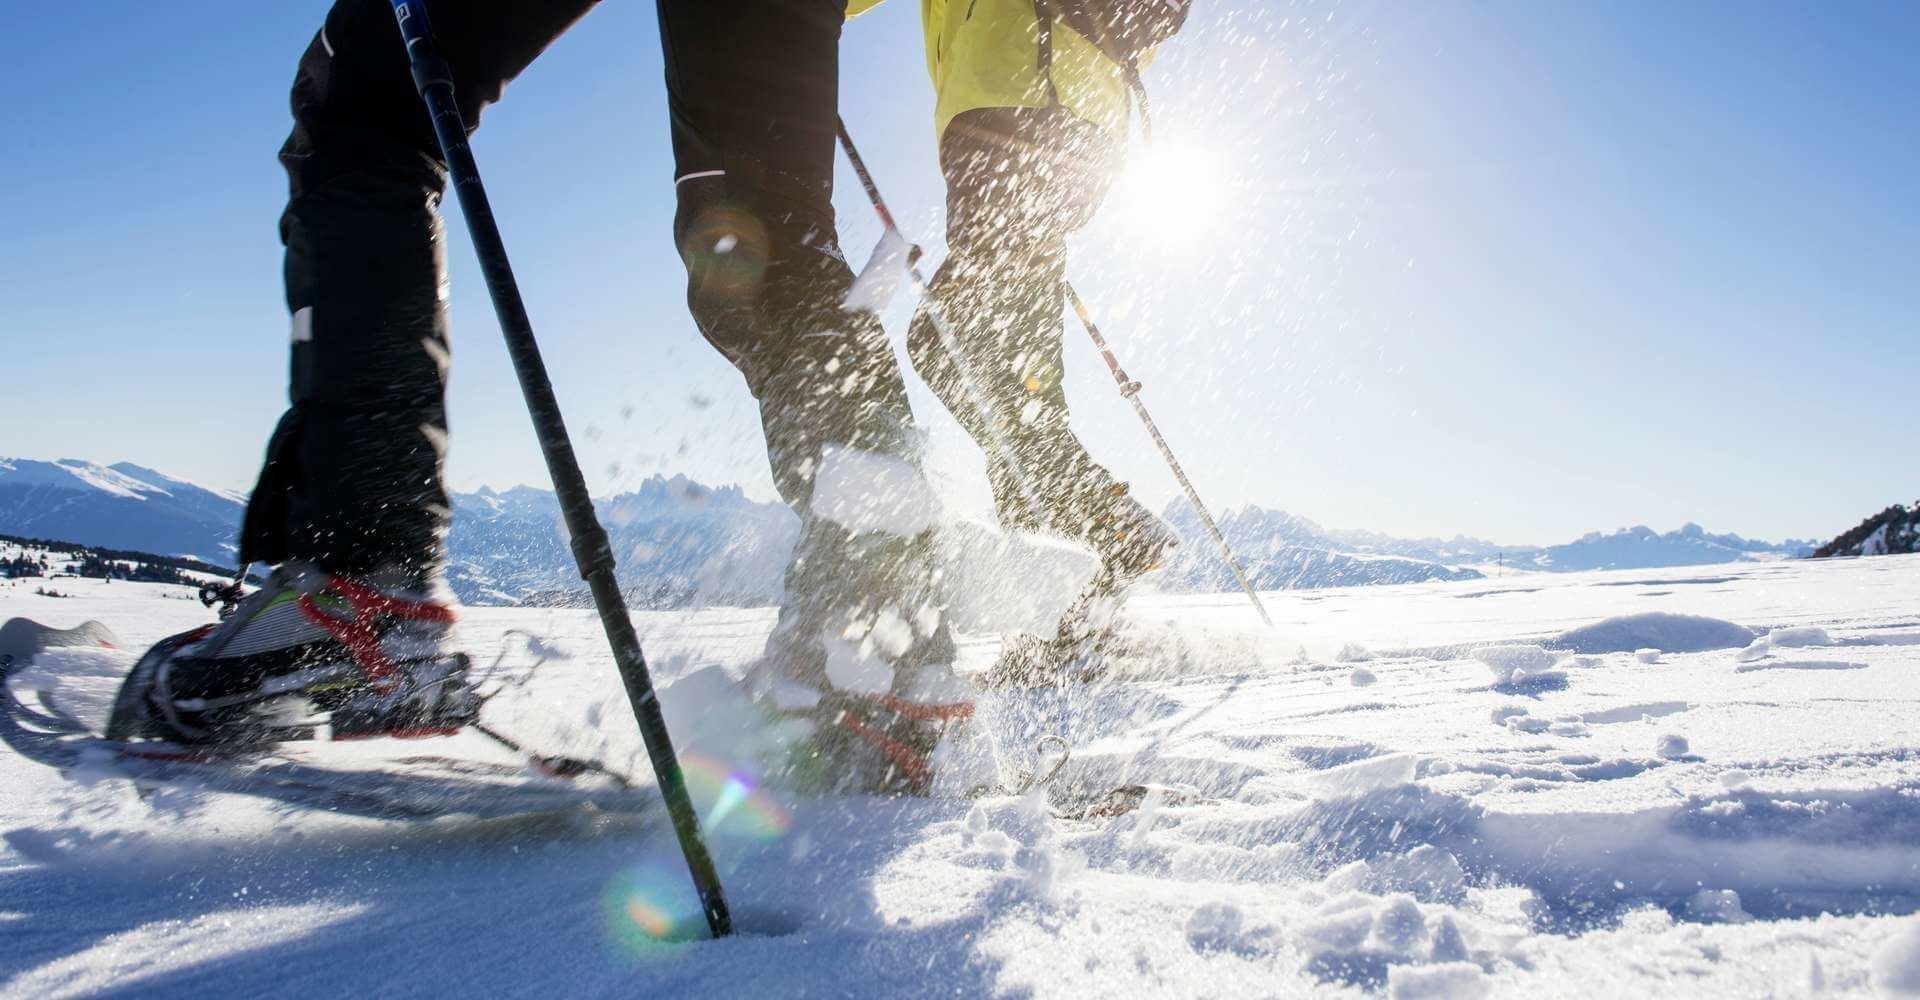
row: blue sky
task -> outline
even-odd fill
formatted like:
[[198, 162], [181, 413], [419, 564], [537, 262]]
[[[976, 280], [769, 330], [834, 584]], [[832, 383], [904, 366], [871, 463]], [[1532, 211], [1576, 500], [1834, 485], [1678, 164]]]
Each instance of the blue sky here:
[[[1073, 275], [1209, 502], [1286, 508], [1332, 526], [1537, 543], [1641, 522], [1668, 529], [1687, 519], [1760, 537], [1831, 536], [1880, 506], [1920, 495], [1905, 414], [1920, 326], [1920, 9], [1907, 3], [1311, 4], [1202, 0], [1194, 24], [1152, 68], [1161, 170], [1132, 177], [1076, 245]], [[246, 488], [285, 395], [286, 331], [275, 226], [286, 183], [274, 157], [288, 127], [286, 86], [325, 2], [9, 5], [0, 15], [11, 56], [0, 67], [0, 359], [10, 394], [0, 413], [0, 454], [136, 462], [220, 485]], [[772, 496], [752, 403], [736, 375], [693, 331], [670, 238], [671, 174], [652, 4], [611, 2], [563, 39], [489, 113], [475, 145], [592, 485], [604, 493], [663, 469]], [[849, 26], [843, 49], [843, 110], [905, 226], [937, 252], [941, 199], [916, 3], [895, 0]], [[455, 485], [542, 483], [545, 475], [458, 220], [453, 222]], [[1156, 506], [1177, 490], [1075, 326], [1068, 327], [1070, 391], [1081, 436]], [[985, 502], [979, 457], [916, 382], [915, 406], [932, 432], [936, 470], [963, 510]], [[838, 198], [845, 244], [859, 255], [879, 234], [844, 165]], [[886, 317], [898, 342], [908, 312], [902, 301]]]

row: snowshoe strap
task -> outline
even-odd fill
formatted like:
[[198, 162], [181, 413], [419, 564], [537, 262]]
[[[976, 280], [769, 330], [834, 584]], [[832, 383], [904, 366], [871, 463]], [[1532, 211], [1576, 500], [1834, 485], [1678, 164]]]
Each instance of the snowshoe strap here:
[[374, 625], [382, 617], [450, 624], [455, 620], [452, 609], [440, 604], [396, 598], [337, 576], [330, 576], [326, 589], [346, 599], [352, 617], [341, 619], [328, 614], [307, 594], [299, 595], [298, 605], [303, 615], [326, 631], [346, 648], [372, 688], [388, 693], [398, 687], [403, 672], [380, 647], [380, 639]]

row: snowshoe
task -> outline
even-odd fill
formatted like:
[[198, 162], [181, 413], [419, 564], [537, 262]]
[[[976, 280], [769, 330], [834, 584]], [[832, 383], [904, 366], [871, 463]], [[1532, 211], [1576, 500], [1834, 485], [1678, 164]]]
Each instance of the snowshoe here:
[[819, 792], [859, 793], [881, 795], [928, 795], [933, 788], [933, 753], [948, 732], [972, 717], [974, 706], [969, 699], [926, 692], [927, 698], [893, 693], [871, 694], [809, 684], [763, 665], [750, 679], [753, 695], [774, 717], [796, 726], [796, 737], [789, 754], [789, 780], [797, 788]]
[[452, 647], [453, 609], [428, 588], [398, 584], [377, 574], [356, 580], [295, 563], [278, 568], [261, 589], [241, 599], [223, 621], [162, 640], [141, 658], [116, 701], [106, 736], [116, 740], [157, 738], [185, 745], [243, 747], [311, 737], [324, 724], [334, 739], [451, 734], [476, 720], [479, 704], [467, 682], [467, 659]]
[[[652, 809], [658, 799], [634, 788], [628, 777], [598, 761], [539, 755], [481, 722], [470, 721], [447, 747], [454, 754], [420, 753], [415, 744], [380, 739], [346, 746], [310, 739], [324, 734], [420, 735], [421, 713], [420, 692], [454, 687], [457, 678], [429, 668], [456, 662], [464, 669], [464, 656], [401, 662], [419, 682], [382, 691], [371, 686], [343, 699], [324, 691], [301, 697], [313, 703], [337, 705], [332, 713], [273, 720], [266, 713], [291, 710], [280, 695], [259, 699], [238, 728], [220, 728], [221, 741], [185, 742], [153, 737], [107, 738], [116, 715], [122, 731], [147, 723], [152, 680], [176, 657], [202, 647], [216, 626], [168, 638], [140, 657], [139, 670], [128, 674], [135, 657], [109, 629], [94, 621], [72, 629], [53, 629], [22, 618], [0, 625], [0, 741], [17, 754], [89, 784], [108, 778], [129, 781], [140, 793], [179, 788], [255, 797], [298, 808], [387, 819], [428, 819], [453, 815], [498, 818], [573, 811], [633, 813]], [[433, 716], [434, 732], [473, 713]], [[528, 641], [536, 668], [552, 651]], [[471, 697], [475, 708], [503, 687]], [[488, 675], [496, 674], [509, 649], [504, 646]], [[444, 696], [427, 707], [446, 708]]]
[[1087, 683], [1098, 679], [1105, 673], [1105, 659], [1118, 642], [1119, 612], [1128, 582], [1104, 570], [1095, 576], [1061, 614], [1051, 635], [1017, 633], [1004, 638], [1000, 657], [977, 681], [987, 689], [1046, 687], [1072, 683]]

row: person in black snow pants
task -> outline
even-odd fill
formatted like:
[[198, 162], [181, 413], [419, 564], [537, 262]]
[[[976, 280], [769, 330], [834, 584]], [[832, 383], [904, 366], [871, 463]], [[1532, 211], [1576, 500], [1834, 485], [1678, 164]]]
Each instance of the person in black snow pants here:
[[[189, 635], [160, 657], [148, 698], [149, 733], [191, 743], [260, 736], [250, 711], [269, 693], [297, 692], [334, 711], [334, 727], [365, 735], [459, 729], [477, 713], [453, 641], [454, 607], [444, 579], [444, 538], [451, 514], [442, 470], [449, 437], [444, 398], [450, 356], [445, 234], [438, 213], [447, 173], [386, 0], [337, 0], [300, 61], [292, 92], [293, 130], [281, 151], [291, 195], [280, 224], [292, 331], [291, 405], [275, 430], [243, 524], [240, 558], [274, 565], [272, 576], [219, 624]], [[945, 725], [971, 711], [949, 670], [955, 649], [934, 593], [916, 430], [899, 370], [877, 319], [842, 307], [853, 277], [838, 247], [831, 201], [843, 0], [659, 0], [677, 200], [674, 235], [689, 274], [688, 306], [703, 336], [738, 368], [759, 405], [776, 488], [802, 520], [801, 536], [785, 575], [785, 599], [756, 677], [769, 705], [804, 720], [806, 773], [822, 785], [866, 791], [925, 792], [932, 777], [928, 758]], [[428, 7], [469, 128], [542, 51], [593, 7], [591, 0], [439, 0]], [[881, 508], [884, 530], [814, 515], [814, 491], [880, 482], [904, 485], [861, 500]]]

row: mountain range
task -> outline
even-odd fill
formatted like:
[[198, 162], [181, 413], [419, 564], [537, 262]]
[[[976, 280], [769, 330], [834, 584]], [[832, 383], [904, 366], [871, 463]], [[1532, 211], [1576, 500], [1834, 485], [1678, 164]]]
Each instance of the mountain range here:
[[1812, 553], [1815, 558], [1914, 553], [1920, 550], [1920, 501], [1916, 501], [1911, 508], [1897, 503], [1864, 520], [1857, 526], [1845, 532]]
[[[1492, 566], [1549, 571], [1665, 567], [1808, 555], [1812, 543], [1794, 541], [1778, 544], [1707, 532], [1694, 523], [1664, 534], [1639, 526], [1544, 547], [1501, 545], [1474, 538], [1404, 539], [1366, 531], [1330, 530], [1288, 512], [1251, 506], [1224, 512], [1218, 523], [1257, 589], [1286, 589], [1467, 579], [1482, 576]], [[652, 607], [771, 603], [779, 597], [782, 567], [798, 535], [798, 521], [783, 504], [750, 500], [737, 486], [709, 487], [680, 476], [654, 476], [634, 490], [595, 501], [609, 533], [631, 603]], [[244, 498], [127, 463], [107, 466], [70, 458], [52, 462], [0, 458], [0, 533], [188, 557], [230, 565]], [[574, 604], [586, 600], [568, 548], [556, 498], [550, 490], [524, 486], [454, 495], [448, 577], [464, 601], [477, 604]], [[1236, 585], [1192, 509], [1175, 502], [1165, 514], [1186, 540], [1158, 582], [1166, 590], [1214, 593]]]
[[70, 458], [53, 462], [0, 458], [0, 533], [81, 543], [88, 545], [189, 557], [218, 565], [231, 565], [236, 559], [238, 526], [246, 498], [241, 494], [195, 484], [129, 463], [106, 466]]

